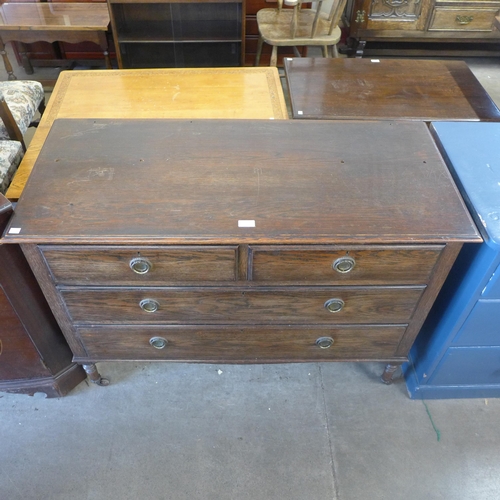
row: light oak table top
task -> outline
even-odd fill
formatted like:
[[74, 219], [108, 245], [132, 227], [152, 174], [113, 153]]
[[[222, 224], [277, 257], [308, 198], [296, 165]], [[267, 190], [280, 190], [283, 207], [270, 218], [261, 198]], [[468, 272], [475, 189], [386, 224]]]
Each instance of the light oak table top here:
[[87, 30], [91, 31], [107, 29], [109, 22], [109, 12], [106, 4], [98, 3], [68, 3], [64, 2], [46, 3], [15, 3], [5, 3], [0, 6], [0, 30], [23, 31], [46, 31], [53, 30], [62, 31]]
[[449, 120], [472, 121], [500, 121], [500, 111], [464, 61], [402, 59], [298, 58], [286, 58], [285, 70], [290, 96], [293, 118], [322, 119], [362, 119], [436, 121]]
[[9, 80], [16, 80], [12, 65], [5, 50], [5, 44], [9, 42], [21, 42], [20, 53], [24, 68], [27, 74], [32, 74], [33, 70], [25, 44], [40, 42], [65, 42], [73, 44], [83, 42], [93, 42], [101, 47], [107, 68], [111, 69], [106, 33], [110, 20], [107, 4], [89, 2], [85, 3], [54, 2], [42, 3], [15, 3], [5, 3], [0, 6], [0, 51]]
[[288, 115], [277, 68], [238, 68], [229, 68], [107, 70], [69, 71], [62, 72], [57, 81], [44, 114], [18, 170], [6, 194], [12, 202], [19, 198], [53, 122], [58, 118], [113, 118], [136, 119], [140, 118], [249, 119], [287, 119]]

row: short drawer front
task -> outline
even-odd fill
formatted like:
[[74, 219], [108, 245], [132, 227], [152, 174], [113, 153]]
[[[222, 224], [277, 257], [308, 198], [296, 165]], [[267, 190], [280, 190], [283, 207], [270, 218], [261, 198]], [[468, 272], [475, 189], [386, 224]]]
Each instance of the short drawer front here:
[[426, 284], [443, 248], [442, 246], [423, 247], [372, 247], [365, 249], [355, 248], [333, 248], [313, 249], [305, 247], [296, 247], [292, 249], [255, 246], [251, 248], [251, 277], [253, 281], [268, 282], [318, 283], [364, 285], [384, 285], [388, 284], [411, 285]]
[[384, 323], [407, 323], [411, 317], [423, 289], [396, 287], [389, 288], [307, 287], [296, 287], [287, 291], [279, 288], [234, 290], [213, 287], [194, 289], [183, 288], [118, 290], [114, 289], [63, 289], [62, 294], [73, 321], [77, 323], [170, 323], [235, 324], [246, 322], [250, 324], [311, 324]]
[[161, 285], [172, 283], [205, 282], [216, 282], [235, 281], [236, 274], [237, 247], [88, 247], [58, 247], [42, 246], [41, 250], [56, 282], [60, 284], [75, 285], [132, 285], [136, 284]]
[[342, 359], [359, 360], [383, 359], [394, 356], [398, 344], [406, 328], [399, 326], [393, 326], [326, 328], [312, 328], [268, 327], [262, 328], [240, 327], [148, 327], [143, 325], [135, 327], [114, 327], [80, 328], [78, 332], [84, 343], [89, 356], [95, 359], [165, 360], [219, 362], [325, 361]]
[[493, 24], [495, 16], [498, 15], [499, 7], [486, 9], [470, 8], [440, 7], [436, 7], [432, 15], [428, 31], [482, 31], [489, 32], [493, 30]]

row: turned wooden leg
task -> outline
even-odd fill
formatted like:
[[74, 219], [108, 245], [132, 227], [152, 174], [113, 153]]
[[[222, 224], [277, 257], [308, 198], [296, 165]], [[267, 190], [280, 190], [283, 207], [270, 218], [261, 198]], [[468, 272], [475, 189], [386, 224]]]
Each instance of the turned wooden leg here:
[[104, 57], [107, 70], [108, 69], [112, 69], [111, 61], [109, 55], [109, 50], [106, 35], [104, 32], [99, 32], [99, 36], [100, 44]]
[[100, 374], [97, 369], [96, 365], [94, 363], [90, 364], [83, 364], [82, 366], [87, 374], [92, 383], [94, 383], [97, 385], [102, 386], [106, 386], [110, 384], [109, 380], [105, 378], [102, 378]]
[[6, 71], [8, 74], [8, 80], [17, 80], [17, 78], [14, 73], [13, 70], [12, 66], [8, 57], [5, 46], [0, 36], [0, 54], [2, 57], [3, 61]]
[[388, 385], [392, 384], [393, 380], [393, 377], [394, 373], [400, 365], [401, 364], [388, 364], [385, 369], [381, 377], [382, 382]]

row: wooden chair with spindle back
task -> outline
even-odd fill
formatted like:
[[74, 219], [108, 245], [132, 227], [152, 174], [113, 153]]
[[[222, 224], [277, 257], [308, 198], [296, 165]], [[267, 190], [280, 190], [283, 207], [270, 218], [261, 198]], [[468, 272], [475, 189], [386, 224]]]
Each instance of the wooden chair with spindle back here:
[[[266, 43], [272, 46], [270, 66], [277, 66], [277, 54], [279, 46], [294, 47], [296, 54], [301, 57], [296, 47], [307, 46], [319, 46], [322, 50], [323, 57], [338, 57], [337, 44], [342, 36], [339, 26], [340, 19], [345, 8], [346, 0], [334, 0], [328, 15], [321, 11], [323, 0], [317, 1], [315, 9], [302, 8], [303, 0], [278, 0], [278, 8], [267, 8], [257, 11], [257, 21], [259, 32], [259, 38], [256, 57], [255, 66], [259, 65], [263, 44]], [[283, 5], [294, 8], [284, 9]]]

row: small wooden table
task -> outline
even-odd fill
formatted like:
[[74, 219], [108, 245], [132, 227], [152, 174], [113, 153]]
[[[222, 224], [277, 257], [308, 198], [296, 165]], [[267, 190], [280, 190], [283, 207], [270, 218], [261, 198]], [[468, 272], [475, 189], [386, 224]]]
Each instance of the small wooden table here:
[[[110, 20], [107, 4], [97, 3], [79, 3], [51, 2], [49, 3], [4, 3], [0, 8], [0, 50], [8, 76], [9, 81], [17, 79], [5, 50], [5, 43], [10, 42], [32, 43], [41, 41], [50, 42], [62, 41], [70, 43], [93, 42], [101, 47], [105, 60], [107, 68], [111, 69], [106, 34]], [[21, 54], [24, 66], [28, 74], [34, 72], [25, 50]]]
[[287, 58], [285, 62], [285, 72], [290, 94], [293, 118], [322, 119], [399, 119], [432, 121], [451, 120], [478, 121], [500, 121], [500, 111], [465, 63], [461, 61], [365, 59]]
[[164, 69], [67, 71], [60, 74], [41, 121], [17, 172], [6, 194], [11, 201], [18, 200], [54, 120], [58, 118], [222, 118], [271, 119], [288, 119], [288, 114], [277, 68], [239, 68]]

